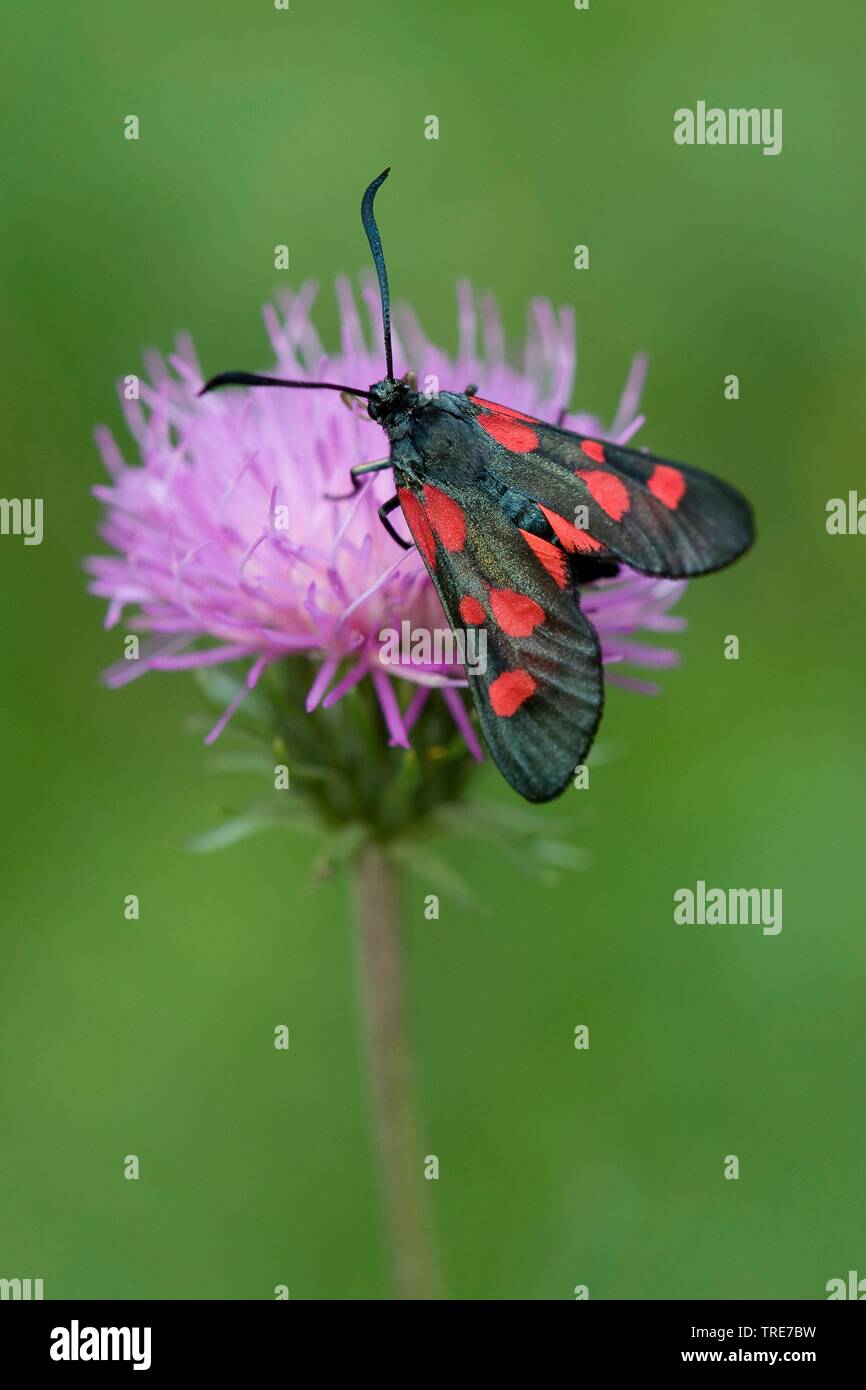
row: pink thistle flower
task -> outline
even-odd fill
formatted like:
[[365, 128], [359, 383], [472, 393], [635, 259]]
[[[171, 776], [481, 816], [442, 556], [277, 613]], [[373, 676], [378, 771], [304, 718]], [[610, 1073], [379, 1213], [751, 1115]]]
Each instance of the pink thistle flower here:
[[[332, 706], [360, 681], [372, 681], [392, 746], [409, 747], [411, 731], [431, 693], [438, 690], [474, 757], [482, 757], [478, 739], [459, 690], [467, 682], [461, 666], [382, 664], [380, 633], [409, 619], [413, 631], [442, 627], [442, 609], [417, 550], [401, 551], [381, 525], [376, 510], [390, 494], [390, 473], [373, 474], [351, 500], [333, 501], [327, 495], [346, 492], [350, 467], [384, 457], [385, 436], [360, 405], [330, 392], [241, 391], [198, 398], [203, 379], [190, 339], [183, 337], [167, 363], [156, 353], [145, 357], [151, 383], [141, 382], [139, 400], [121, 398], [126, 420], [143, 462], [130, 466], [104, 426], [95, 435], [112, 482], [93, 489], [108, 511], [100, 532], [114, 553], [89, 558], [90, 591], [108, 600], [106, 627], [115, 627], [130, 608], [132, 628], [148, 636], [139, 661], [118, 663], [105, 676], [116, 687], [148, 671], [192, 669], [236, 660], [248, 663], [245, 683], [206, 739], [213, 742], [269, 664], [303, 652], [312, 663], [306, 710]], [[429, 342], [409, 308], [395, 310], [395, 363], [456, 390], [473, 381], [482, 395], [545, 420], [557, 421], [571, 397], [576, 358], [573, 314], [534, 300], [522, 367], [508, 365], [501, 319], [492, 296], [476, 299], [465, 282], [458, 289], [459, 345], [454, 359]], [[312, 323], [315, 287], [308, 284], [264, 312], [275, 361], [273, 374], [296, 379], [337, 380], [364, 388], [381, 376], [381, 316], [375, 283], [366, 277], [360, 282], [366, 324], [347, 278], [336, 283], [341, 320], [341, 351], [328, 358]], [[632, 663], [659, 669], [677, 662], [676, 652], [635, 642], [635, 633], [678, 631], [684, 623], [669, 612], [685, 582], [650, 578], [622, 567], [618, 575], [583, 587], [582, 607], [600, 635], [604, 664]], [[565, 415], [566, 428], [623, 444], [644, 422], [637, 410], [646, 369], [646, 358], [635, 358], [611, 428], [586, 414]], [[656, 686], [614, 674], [608, 680], [652, 694]], [[417, 687], [408, 702], [398, 700], [393, 680], [411, 681]]]

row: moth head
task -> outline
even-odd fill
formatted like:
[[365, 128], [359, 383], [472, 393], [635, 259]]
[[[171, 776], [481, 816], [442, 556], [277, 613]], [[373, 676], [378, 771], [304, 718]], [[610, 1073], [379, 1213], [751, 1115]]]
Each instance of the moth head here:
[[369, 391], [368, 412], [371, 418], [378, 423], [383, 423], [395, 415], [410, 409], [419, 396], [409, 381], [386, 378], [371, 386]]

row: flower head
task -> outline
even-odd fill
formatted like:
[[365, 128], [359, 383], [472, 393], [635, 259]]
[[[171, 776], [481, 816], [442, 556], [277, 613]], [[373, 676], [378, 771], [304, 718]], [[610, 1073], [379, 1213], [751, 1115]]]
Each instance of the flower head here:
[[[402, 551], [381, 525], [376, 510], [390, 495], [389, 472], [374, 474], [351, 500], [332, 500], [346, 491], [350, 467], [383, 457], [384, 435], [357, 402], [330, 392], [241, 390], [198, 398], [203, 379], [190, 339], [182, 338], [167, 363], [155, 353], [146, 358], [150, 376], [135, 400], [120, 398], [142, 462], [129, 466], [107, 428], [96, 435], [112, 483], [93, 489], [108, 511], [100, 533], [114, 553], [90, 558], [91, 591], [109, 601], [106, 626], [115, 626], [129, 607], [133, 629], [149, 635], [140, 661], [113, 668], [106, 677], [115, 686], [147, 671], [192, 669], [236, 660], [247, 663], [246, 681], [207, 738], [214, 739], [268, 666], [292, 654], [311, 658], [306, 709], [330, 708], [361, 681], [372, 681], [392, 745], [409, 747], [411, 731], [432, 692], [439, 691], [474, 757], [482, 754], [459, 688], [466, 684], [463, 667], [433, 663], [382, 664], [380, 633], [408, 619], [414, 630], [441, 627], [441, 607], [417, 550]], [[459, 345], [453, 359], [428, 341], [410, 309], [396, 309], [395, 360], [398, 372], [411, 368], [453, 390], [474, 382], [482, 395], [542, 419], [557, 420], [571, 398], [576, 355], [573, 314], [533, 301], [522, 366], [508, 365], [499, 313], [491, 296], [477, 301], [465, 283], [458, 292]], [[379, 300], [372, 279], [360, 282], [366, 324], [348, 279], [336, 284], [341, 321], [341, 352], [328, 358], [312, 323], [313, 285], [264, 310], [277, 376], [338, 381], [364, 387], [381, 376]], [[594, 582], [583, 589], [583, 608], [599, 633], [605, 665], [627, 662], [660, 668], [677, 660], [675, 652], [634, 642], [636, 630], [672, 631], [682, 623], [668, 612], [683, 590], [683, 582], [648, 578], [623, 567], [615, 578]], [[611, 428], [584, 413], [563, 417], [566, 428], [623, 443], [643, 424], [637, 410], [647, 362], [639, 356], [633, 364]], [[398, 700], [394, 679], [413, 682], [411, 699]], [[655, 687], [613, 673], [609, 678], [645, 691]]]

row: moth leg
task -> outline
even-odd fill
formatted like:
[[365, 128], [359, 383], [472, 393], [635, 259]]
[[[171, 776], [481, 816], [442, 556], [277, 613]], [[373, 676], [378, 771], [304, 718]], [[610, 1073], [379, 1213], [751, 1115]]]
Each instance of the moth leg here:
[[464, 388], [464, 394], [467, 396], [475, 396], [479, 388], [475, 383], [468, 385]]
[[568, 414], [568, 410], [567, 407], [563, 407], [560, 411], [556, 423], [556, 428], [562, 428], [565, 420]]
[[413, 548], [415, 542], [409, 542], [397, 533], [388, 518], [390, 513], [400, 506], [400, 499], [396, 495], [381, 505], [378, 511], [378, 516], [384, 527], [393, 540], [405, 550]]
[[380, 471], [390, 466], [390, 458], [389, 460], [379, 461], [370, 464], [356, 465], [350, 471], [350, 478], [352, 485], [352, 492], [338, 495], [330, 494], [324, 494], [325, 499], [334, 501], [351, 499], [361, 488], [361, 484], [358, 480], [359, 476], [369, 473]]

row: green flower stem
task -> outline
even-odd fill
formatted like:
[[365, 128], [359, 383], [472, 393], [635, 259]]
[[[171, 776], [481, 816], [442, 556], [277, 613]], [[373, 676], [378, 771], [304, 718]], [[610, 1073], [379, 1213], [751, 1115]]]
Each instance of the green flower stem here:
[[439, 1297], [438, 1265], [428, 1209], [428, 1192], [423, 1173], [424, 1156], [415, 1101], [406, 999], [406, 974], [404, 952], [405, 925], [401, 917], [395, 867], [378, 847], [370, 846], [363, 852], [357, 868], [357, 923], [360, 985], [372, 1095], [373, 1117], [379, 1152], [385, 1209], [398, 1299], [427, 1300]]

